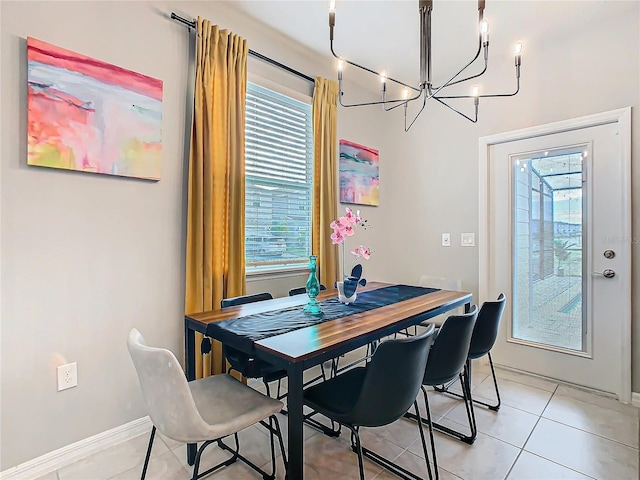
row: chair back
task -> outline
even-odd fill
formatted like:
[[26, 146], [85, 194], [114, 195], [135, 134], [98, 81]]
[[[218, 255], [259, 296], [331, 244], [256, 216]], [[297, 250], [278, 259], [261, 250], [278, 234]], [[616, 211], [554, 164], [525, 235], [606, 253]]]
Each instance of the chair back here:
[[273, 297], [270, 293], [266, 292], [262, 292], [262, 293], [247, 295], [240, 296], [228, 298], [221, 300], [221, 308], [246, 304], [260, 301], [273, 299]]
[[473, 330], [478, 314], [478, 307], [474, 304], [468, 313], [449, 317], [440, 328], [432, 346], [424, 374], [423, 384], [431, 386], [444, 384], [457, 377], [462, 370], [466, 362]]
[[505, 307], [506, 301], [505, 295], [501, 293], [496, 301], [490, 301], [484, 302], [479, 311], [477, 320], [472, 335], [468, 356], [472, 359], [480, 358], [489, 352], [493, 346], [497, 337], [501, 318]]
[[152, 423], [165, 435], [177, 441], [186, 442], [199, 438], [205, 438], [209, 432], [209, 426], [202, 418], [197, 408], [183, 370], [173, 353], [166, 349], [147, 346], [143, 337], [135, 327], [129, 334], [128, 341], [128, 348], [136, 370], [142, 392]]
[[399, 339], [387, 340], [379, 345], [366, 368], [365, 376], [358, 399], [351, 412], [347, 415], [349, 424], [373, 427], [390, 424], [406, 413], [414, 402], [419, 392], [431, 345], [433, 340], [435, 328], [433, 326], [420, 335]]
[[[306, 287], [304, 286], [302, 287], [298, 287], [290, 289], [288, 294], [291, 296], [306, 293]], [[326, 290], [326, 286], [322, 284], [320, 284], [320, 290]]]

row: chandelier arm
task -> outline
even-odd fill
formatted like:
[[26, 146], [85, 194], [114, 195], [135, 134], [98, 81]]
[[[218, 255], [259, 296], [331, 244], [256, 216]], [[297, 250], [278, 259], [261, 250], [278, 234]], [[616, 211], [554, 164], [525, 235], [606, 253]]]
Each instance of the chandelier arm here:
[[440, 103], [453, 111], [457, 113], [468, 120], [473, 123], [477, 123], [478, 115], [478, 110], [477, 105], [476, 103], [475, 114], [475, 119], [470, 117], [462, 112], [454, 108], [439, 98], [437, 97], [432, 97]]
[[477, 74], [461, 79], [451, 82], [450, 82], [443, 87], [445, 88], [476, 78], [481, 76], [485, 73], [486, 73], [488, 66], [488, 60], [485, 56], [485, 61], [483, 70]]
[[397, 104], [388, 109], [390, 110], [410, 101], [413, 101], [417, 99], [421, 96], [424, 89], [420, 90], [418, 94], [412, 98], [404, 99], [397, 99], [367, 102], [351, 104], [347, 104], [343, 103], [342, 98], [344, 93], [342, 89], [342, 84], [340, 79], [339, 84], [339, 93], [338, 98], [339, 104], [343, 107], [353, 107], [364, 106], [379, 105], [383, 105], [390, 103]]
[[[485, 52], [484, 59], [485, 57], [485, 66], [482, 72], [476, 75], [468, 77], [464, 79], [453, 81], [454, 79], [470, 66], [478, 59], [483, 47], [482, 37], [482, 33], [479, 33], [478, 40], [478, 48], [475, 55], [472, 60], [467, 63], [450, 81], [446, 83], [441, 87], [432, 87], [437, 90], [478, 77], [486, 72], [488, 60], [488, 47], [489, 43], [487, 40], [484, 44]], [[478, 16], [479, 20], [479, 24], [481, 24], [483, 20], [483, 15], [484, 5], [481, 10], [479, 7]]]
[[407, 122], [407, 111], [406, 108], [404, 114], [405, 132], [407, 132], [411, 128], [417, 119], [424, 109], [428, 98], [427, 95], [425, 95], [422, 106], [415, 116], [414, 118], [408, 126], [407, 125], [406, 120]]
[[376, 101], [359, 103], [351, 104], [343, 104], [341, 96], [343, 92], [340, 92], [339, 97], [339, 102], [342, 107], [353, 107], [364, 106], [379, 105], [383, 105], [386, 103], [396, 103], [400, 105], [405, 102], [407, 102], [407, 99], [390, 100], [384, 101]]
[[[404, 105], [406, 106], [409, 102], [411, 102], [420, 98], [424, 89], [419, 93], [419, 94], [411, 98], [406, 98], [398, 100], [399, 99], [390, 100], [386, 100], [383, 102], [383, 108], [385, 111], [389, 111], [393, 110], [398, 107]], [[396, 104], [388, 108], [385, 105], [385, 103], [396, 103]]]
[[516, 89], [513, 93], [497, 94], [486, 94], [474, 96], [472, 95], [446, 96], [433, 96], [436, 100], [445, 99], [452, 99], [475, 98], [491, 98], [506, 97], [510, 97], [514, 96], [518, 94], [520, 89], [520, 79], [521, 78], [517, 77], [517, 84]]
[[[380, 73], [373, 70], [367, 67], [358, 64], [336, 54], [333, 47], [333, 42], [331, 39], [330, 46], [331, 52], [336, 59], [341, 60], [348, 64], [378, 76], [380, 76]], [[391, 81], [395, 83], [411, 89], [417, 92], [421, 92], [420, 88], [414, 87], [391, 77], [386, 77], [386, 80]]]

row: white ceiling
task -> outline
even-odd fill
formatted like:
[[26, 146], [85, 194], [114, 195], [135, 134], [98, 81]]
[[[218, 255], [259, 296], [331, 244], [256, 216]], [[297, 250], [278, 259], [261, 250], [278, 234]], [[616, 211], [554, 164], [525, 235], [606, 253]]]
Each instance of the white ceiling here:
[[[388, 75], [413, 85], [418, 83], [419, 67], [419, 33], [418, 0], [337, 0], [334, 48], [339, 55], [377, 71], [386, 70]], [[512, 69], [513, 46], [520, 39], [524, 44], [523, 61], [525, 66], [527, 50], [542, 40], [549, 41], [567, 34], [574, 30], [589, 28], [590, 23], [600, 21], [614, 10], [617, 15], [622, 11], [637, 8], [637, 1], [622, 2], [613, 0], [559, 1], [486, 0], [485, 19], [489, 22], [490, 44], [489, 63], [508, 63]], [[475, 54], [478, 39], [477, 2], [464, 0], [433, 0], [432, 39], [434, 80], [436, 84], [452, 74]], [[293, 40], [320, 54], [329, 57], [328, 1], [307, 0], [287, 1], [236, 0], [231, 2], [234, 8], [279, 31]], [[259, 46], [249, 45], [259, 52]]]

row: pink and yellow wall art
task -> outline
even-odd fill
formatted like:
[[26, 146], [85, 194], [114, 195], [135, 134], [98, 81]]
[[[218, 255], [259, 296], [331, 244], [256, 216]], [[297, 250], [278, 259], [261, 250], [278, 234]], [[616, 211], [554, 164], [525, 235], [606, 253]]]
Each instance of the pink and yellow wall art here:
[[378, 150], [364, 146], [345, 140], [339, 140], [339, 163], [340, 203], [371, 205], [375, 206], [379, 205], [379, 154]]
[[28, 164], [39, 166], [123, 176], [159, 180], [161, 176], [162, 81], [109, 64], [29, 37], [27, 41], [28, 69]]

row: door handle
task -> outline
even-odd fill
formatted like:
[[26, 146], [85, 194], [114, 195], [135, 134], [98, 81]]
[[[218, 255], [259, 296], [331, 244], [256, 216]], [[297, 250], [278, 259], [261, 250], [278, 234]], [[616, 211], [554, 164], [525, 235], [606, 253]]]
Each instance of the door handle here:
[[611, 278], [615, 277], [615, 271], [611, 269], [605, 269], [602, 273], [598, 272], [592, 272], [591, 275], [596, 276], [602, 276], [606, 278]]

